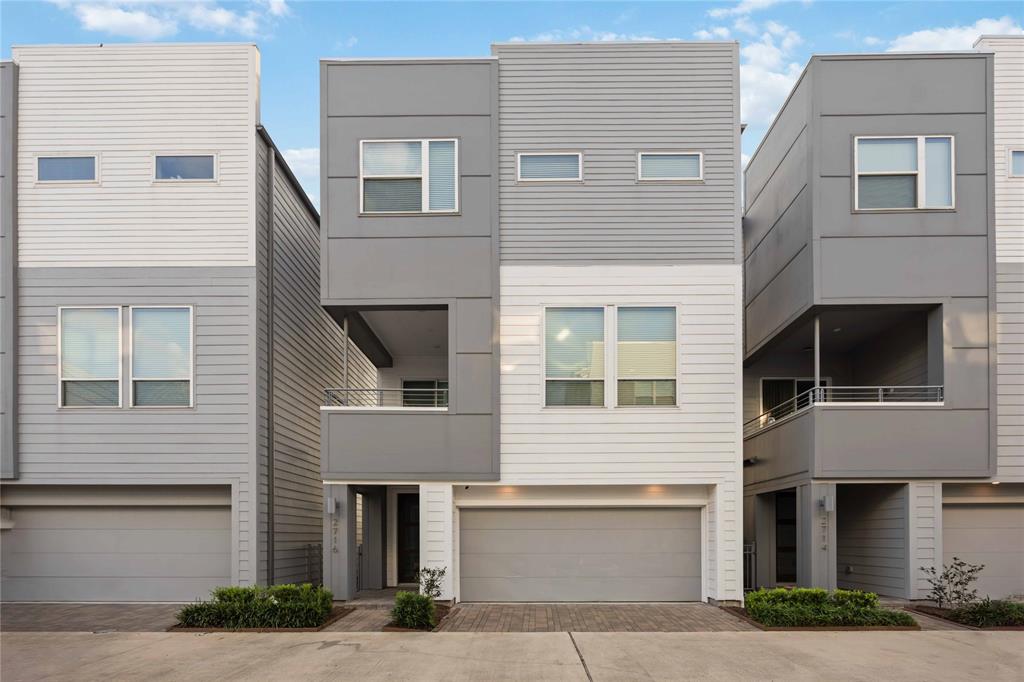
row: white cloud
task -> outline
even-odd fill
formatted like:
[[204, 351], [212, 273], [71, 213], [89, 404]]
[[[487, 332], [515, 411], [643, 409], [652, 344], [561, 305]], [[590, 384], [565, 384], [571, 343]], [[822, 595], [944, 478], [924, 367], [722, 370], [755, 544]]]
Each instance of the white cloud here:
[[962, 25], [921, 30], [899, 36], [890, 42], [888, 51], [923, 51], [970, 50], [979, 36], [987, 34], [1014, 35], [1024, 34], [1024, 30], [1018, 22], [1008, 15], [997, 19], [987, 18], [978, 19], [973, 25], [960, 26]]
[[[657, 37], [643, 34], [630, 34], [607, 31], [594, 30], [589, 26], [583, 25], [578, 27], [567, 29], [556, 29], [540, 33], [528, 38], [523, 36], [514, 36], [508, 40], [515, 42], [552, 42], [575, 41], [626, 41], [661, 40]], [[672, 41], [677, 38], [667, 38]]]
[[711, 30], [702, 29], [694, 32], [694, 36], [701, 40], [726, 39], [730, 38], [731, 32], [727, 27], [721, 26], [711, 27]]
[[756, 11], [762, 10], [782, 2], [784, 0], [742, 0], [738, 4], [732, 7], [720, 7], [708, 10], [707, 15], [715, 18], [719, 18], [733, 16], [744, 16]]
[[775, 21], [765, 23], [764, 30], [756, 41], [745, 44], [741, 49], [741, 113], [743, 121], [753, 126], [767, 125], [781, 106], [802, 70], [801, 64], [791, 61], [792, 52], [802, 41], [801, 36], [795, 31]]
[[876, 46], [881, 45], [884, 41], [878, 37], [872, 36], [866, 36], [863, 40], [864, 44], [870, 46]]
[[216, 0], [51, 0], [54, 4], [74, 14], [83, 29], [136, 40], [152, 40], [175, 35], [183, 26], [220, 35], [231, 34], [252, 38], [266, 33], [275, 19], [289, 14], [290, 10], [286, 0], [249, 0], [233, 3], [231, 8], [222, 5]]
[[286, 149], [282, 153], [292, 171], [315, 205], [319, 208], [320, 174], [320, 149], [315, 147], [301, 148]]
[[739, 17], [734, 22], [733, 26], [736, 30], [749, 35], [756, 35], [758, 31], [756, 24], [747, 17]]

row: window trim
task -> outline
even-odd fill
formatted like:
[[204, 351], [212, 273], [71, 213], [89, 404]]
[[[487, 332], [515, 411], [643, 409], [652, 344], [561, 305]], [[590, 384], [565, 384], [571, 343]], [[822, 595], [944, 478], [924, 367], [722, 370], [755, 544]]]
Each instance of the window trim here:
[[[176, 410], [191, 409], [195, 407], [195, 329], [194, 306], [190, 304], [150, 304], [128, 305], [128, 350], [127, 355], [129, 387], [129, 408], [134, 409], [141, 409], [145, 410], [164, 409]], [[188, 377], [178, 377], [155, 379], [139, 379], [139, 381], [189, 381], [189, 404], [177, 406], [171, 405], [157, 405], [141, 406], [135, 404], [134, 387], [135, 380], [133, 360], [134, 356], [134, 331], [133, 316], [135, 309], [187, 309], [189, 313], [190, 372]]]
[[[609, 405], [608, 362], [609, 358], [608, 341], [610, 330], [610, 324], [608, 310], [609, 306], [602, 304], [586, 304], [557, 303], [541, 305], [540, 336], [540, 370], [541, 374], [540, 391], [540, 404], [543, 409], [564, 410], [605, 410]], [[547, 370], [546, 325], [548, 309], [565, 309], [567, 308], [589, 308], [602, 310], [603, 322], [603, 343], [605, 344], [604, 357], [605, 372], [603, 377], [599, 379], [591, 378], [556, 377], [548, 379]], [[548, 405], [546, 397], [547, 393], [546, 387], [549, 380], [556, 381], [599, 381], [603, 383], [604, 402], [600, 405]]]
[[[877, 213], [882, 212], [932, 211], [956, 211], [956, 159], [955, 136], [949, 132], [939, 134], [909, 135], [858, 135], [853, 137], [853, 212]], [[877, 171], [859, 172], [859, 141], [874, 139], [916, 139], [917, 167], [916, 171]], [[863, 208], [859, 207], [859, 180], [861, 175], [866, 176], [913, 176], [917, 179], [916, 186], [916, 206], [903, 208], [897, 207]], [[950, 175], [951, 179], [950, 196], [950, 206], [925, 206], [927, 187], [925, 145], [926, 140], [941, 138], [950, 139]]]
[[[563, 151], [520, 151], [516, 152], [516, 183], [583, 183], [583, 152], [578, 150], [565, 150]], [[523, 155], [528, 156], [576, 156], [578, 160], [578, 170], [577, 177], [573, 178], [523, 178], [521, 175], [521, 159]]]
[[1016, 153], [1024, 154], [1024, 147], [1008, 147], [1007, 150], [1006, 160], [1007, 166], [1007, 177], [1014, 179], [1024, 179], [1024, 174], [1014, 174], [1013, 169], [1013, 154]]
[[[690, 182], [695, 183], [704, 181], [704, 155], [702, 151], [690, 150], [668, 151], [659, 151], [641, 150], [636, 152], [636, 181], [639, 183], [657, 183], [666, 182], [671, 183]], [[642, 170], [642, 156], [692, 156], [694, 155], [698, 157], [698, 175], [690, 177], [670, 177], [648, 178], [643, 177]]]
[[[220, 183], [219, 153], [215, 151], [195, 151], [151, 152], [151, 169], [150, 180], [151, 184], [204, 184], [211, 185]], [[185, 179], [157, 178], [157, 158], [162, 157], [188, 157], [190, 156], [209, 156], [213, 158], [213, 178], [191, 178]]]
[[[46, 152], [33, 154], [34, 185], [41, 186], [87, 186], [100, 185], [101, 171], [101, 154], [97, 152]], [[94, 178], [90, 180], [42, 180], [39, 176], [39, 160], [52, 158], [92, 158], [94, 162]]]
[[[676, 304], [638, 304], [630, 303], [612, 305], [614, 330], [615, 339], [611, 354], [614, 370], [614, 380], [615, 386], [612, 407], [616, 408], [649, 410], [658, 408], [669, 409], [675, 409], [679, 407], [680, 366], [679, 349], [680, 351], [679, 337], [680, 306]], [[623, 308], [635, 309], [654, 308], [671, 308], [674, 312], [674, 374], [670, 377], [639, 377], [623, 378], [619, 376], [618, 355], [618, 311]], [[618, 381], [673, 381], [675, 385], [674, 400], [673, 404], [631, 405], [621, 405], [618, 396]]]
[[[358, 149], [358, 173], [359, 215], [368, 217], [379, 216], [457, 215], [461, 211], [460, 172], [460, 146], [458, 137], [431, 137], [429, 138], [386, 138], [360, 139]], [[419, 174], [385, 175], [366, 175], [363, 170], [364, 148], [365, 143], [385, 143], [388, 142], [421, 142], [421, 168]], [[366, 211], [364, 204], [364, 183], [365, 179], [421, 179], [421, 209], [417, 211]], [[454, 209], [429, 210], [430, 177], [429, 172], [429, 142], [453, 142], [455, 159], [455, 180], [454, 184], [455, 200]]]
[[[86, 409], [108, 410], [121, 409], [123, 405], [124, 318], [122, 307], [114, 305], [71, 305], [57, 307], [57, 403], [58, 409], [69, 409], [73, 410]], [[64, 379], [63, 372], [62, 338], [63, 334], [63, 310], [80, 310], [82, 309], [103, 310], [116, 310], [118, 317], [118, 373], [116, 379], [118, 386], [118, 405], [64, 405], [63, 386], [66, 381], [97, 382], [107, 382], [115, 380], [111, 378], [95, 379]]]

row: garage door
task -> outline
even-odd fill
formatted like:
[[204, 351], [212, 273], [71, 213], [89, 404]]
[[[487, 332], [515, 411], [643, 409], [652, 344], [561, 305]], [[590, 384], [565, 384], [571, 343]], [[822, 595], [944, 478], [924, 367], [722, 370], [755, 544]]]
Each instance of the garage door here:
[[696, 509], [657, 509], [619, 508], [545, 509], [463, 509], [460, 515], [460, 599], [467, 601], [695, 601], [701, 600], [700, 511]]
[[956, 556], [967, 562], [985, 565], [977, 584], [979, 595], [1000, 598], [1015, 594], [1024, 594], [1024, 504], [944, 505], [943, 516], [943, 560], [947, 565]]
[[12, 511], [13, 529], [0, 531], [0, 565], [3, 574], [0, 595], [4, 601], [187, 601], [206, 596], [213, 587], [230, 583], [231, 514], [228, 507], [14, 507]]

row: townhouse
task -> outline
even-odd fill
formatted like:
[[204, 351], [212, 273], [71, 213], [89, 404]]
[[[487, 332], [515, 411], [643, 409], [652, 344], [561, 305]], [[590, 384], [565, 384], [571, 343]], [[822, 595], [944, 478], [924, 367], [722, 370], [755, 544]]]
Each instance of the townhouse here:
[[341, 330], [319, 305], [319, 217], [259, 121], [259, 53], [254, 45], [157, 45], [18, 46], [0, 67], [2, 140], [0, 399], [0, 563], [4, 601], [189, 601], [220, 585], [318, 580], [322, 515], [318, 417], [320, 388], [348, 378], [354, 386], [367, 379], [371, 366], [354, 345], [346, 352]]
[[345, 383], [327, 389], [322, 411], [325, 583], [342, 599], [360, 590], [414, 582], [418, 568], [446, 568], [443, 596], [465, 601], [735, 601], [742, 598], [740, 393], [742, 300], [740, 235], [738, 46], [734, 43], [655, 42], [494, 45], [491, 58], [321, 61], [322, 234], [321, 301], [377, 368], [374, 390]]
[[922, 570], [959, 558], [984, 565], [978, 590], [995, 597], [1024, 593], [1024, 488], [1021, 475], [1019, 300], [1021, 249], [1020, 189], [1012, 171], [1013, 147], [1021, 143], [1020, 69], [1021, 40], [985, 39], [976, 53], [813, 56], [745, 171], [744, 536], [754, 560], [747, 577], [753, 585], [797, 585], [862, 589], [893, 597], [926, 598], [929, 588]]

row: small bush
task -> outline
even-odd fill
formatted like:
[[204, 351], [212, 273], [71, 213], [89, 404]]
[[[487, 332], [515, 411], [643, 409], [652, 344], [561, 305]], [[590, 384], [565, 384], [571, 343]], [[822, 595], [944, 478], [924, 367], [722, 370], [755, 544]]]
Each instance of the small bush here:
[[399, 627], [426, 630], [434, 628], [436, 622], [436, 608], [433, 598], [428, 595], [411, 592], [399, 591], [396, 595], [395, 604], [391, 613], [393, 624]]
[[823, 589], [812, 588], [778, 589], [759, 590], [746, 595], [746, 609], [751, 618], [769, 627], [859, 626], [911, 626], [916, 623], [911, 616], [904, 612], [879, 608], [877, 595], [860, 591], [838, 590], [831, 593]]
[[957, 557], [953, 557], [952, 564], [943, 566], [940, 574], [934, 566], [921, 567], [927, 581], [931, 587], [929, 598], [935, 601], [938, 607], [944, 607], [956, 609], [967, 605], [977, 600], [977, 590], [970, 587], [978, 578], [978, 574], [986, 567], [982, 564], [976, 565], [963, 561]]
[[1002, 600], [987, 599], [952, 610], [949, 615], [951, 619], [963, 624], [981, 628], [991, 627], [1024, 626], [1024, 603], [1020, 603]]
[[212, 591], [211, 600], [188, 605], [182, 608], [177, 617], [180, 625], [185, 627], [238, 629], [247, 628], [305, 628], [320, 627], [332, 611], [333, 597], [329, 590], [308, 584], [292, 585], [233, 587], [221, 587]]
[[419, 571], [417, 575], [421, 593], [436, 599], [440, 597], [442, 592], [441, 586], [446, 573], [446, 567], [440, 568], [424, 568]]

